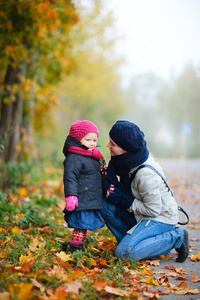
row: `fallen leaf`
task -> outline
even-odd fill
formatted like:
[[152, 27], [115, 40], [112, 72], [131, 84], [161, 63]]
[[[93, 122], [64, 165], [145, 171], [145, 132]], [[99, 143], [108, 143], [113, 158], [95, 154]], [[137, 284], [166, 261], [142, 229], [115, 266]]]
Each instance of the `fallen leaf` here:
[[200, 241], [200, 239], [198, 238], [190, 238], [191, 241]]
[[68, 280], [68, 276], [60, 266], [57, 266], [55, 264], [51, 270], [45, 270], [45, 272], [48, 276], [52, 277], [56, 276], [57, 278], [62, 279], [65, 281], [66, 281]]
[[151, 264], [149, 265], [158, 266], [160, 265], [160, 261], [158, 260], [154, 260], [149, 262]]
[[159, 258], [167, 260], [171, 260], [173, 258], [171, 256], [167, 255], [160, 255]]
[[200, 261], [200, 253], [199, 253], [195, 255], [193, 255], [190, 257], [192, 261], [196, 261], [194, 262], [199, 261]]
[[99, 258], [99, 262], [101, 266], [102, 265], [108, 267], [109, 266], [107, 262], [107, 261], [102, 258]]
[[192, 278], [191, 282], [200, 282], [200, 278], [195, 274], [193, 274], [193, 278]]
[[15, 226], [11, 229], [13, 235], [16, 235], [20, 233], [19, 227]]
[[107, 286], [108, 282], [103, 279], [99, 279], [101, 280], [95, 280], [92, 285], [95, 287], [98, 292], [99, 292]]
[[75, 271], [70, 275], [68, 276], [68, 280], [70, 281], [74, 281], [73, 280], [81, 277], [85, 277], [85, 273], [80, 271]]
[[97, 266], [97, 265], [96, 261], [92, 258], [89, 258], [91, 265], [92, 266]]
[[199, 293], [198, 289], [194, 289], [190, 287], [188, 287], [185, 281], [183, 282], [178, 286], [172, 285], [171, 284], [172, 289], [171, 290], [172, 293], [180, 295], [191, 294], [197, 294]]
[[29, 262], [33, 260], [34, 258], [33, 254], [29, 251], [28, 251], [26, 255], [21, 255], [19, 258], [19, 263], [22, 265], [27, 262]]
[[28, 192], [26, 188], [25, 187], [21, 187], [23, 188], [19, 189], [19, 195], [22, 197], [26, 197], [28, 194]]
[[160, 298], [158, 291], [157, 293], [155, 292], [144, 292], [146, 291], [143, 292], [144, 296], [145, 296], [149, 299], [155, 300]]
[[158, 286], [159, 284], [157, 278], [153, 277], [147, 277], [145, 278], [140, 280], [140, 282], [144, 282], [152, 285]]
[[45, 240], [44, 242], [42, 242], [36, 237], [34, 237], [32, 242], [29, 246], [29, 249], [34, 252], [38, 252], [42, 250], [46, 244]]
[[34, 279], [31, 279], [33, 286], [39, 288], [39, 290], [44, 291], [45, 291], [45, 287], [39, 282], [37, 280], [33, 278]]
[[69, 293], [65, 292], [65, 288], [63, 284], [62, 286], [60, 286], [54, 291], [50, 289], [49, 289], [46, 291], [47, 293], [50, 297], [41, 298], [39, 299], [50, 300], [64, 300], [68, 299], [66, 298], [68, 294]]
[[4, 292], [0, 293], [0, 300], [11, 300], [11, 294], [8, 292]]
[[70, 254], [68, 255], [63, 251], [59, 252], [61, 253], [56, 253], [56, 256], [60, 258], [61, 260], [65, 262], [68, 261], [74, 261], [74, 257], [73, 259]]
[[108, 286], [107, 285], [104, 289], [106, 292], [111, 294], [123, 297], [127, 297], [131, 295], [131, 293], [127, 291], [112, 287]]
[[17, 293], [18, 300], [20, 300], [31, 299], [32, 297], [33, 284], [31, 283], [22, 283], [19, 285], [20, 289], [18, 295]]
[[83, 289], [83, 287], [80, 281], [78, 280], [74, 280], [76, 281], [73, 281], [67, 284], [65, 284], [65, 292], [70, 293], [74, 293], [78, 295], [79, 294], [79, 290], [82, 289]]
[[25, 262], [21, 268], [20, 267], [20, 272], [21, 272], [25, 273], [30, 274], [35, 263], [35, 261], [31, 261], [29, 262]]

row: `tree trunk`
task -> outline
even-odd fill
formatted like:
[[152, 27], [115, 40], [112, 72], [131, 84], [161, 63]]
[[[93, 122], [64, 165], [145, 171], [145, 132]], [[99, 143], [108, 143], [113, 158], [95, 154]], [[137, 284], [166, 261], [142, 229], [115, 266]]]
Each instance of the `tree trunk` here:
[[[8, 66], [4, 84], [5, 88], [4, 90], [4, 94], [1, 99], [1, 104], [0, 127], [0, 135], [4, 134], [10, 130], [14, 126], [12, 134], [7, 136], [5, 147], [5, 151], [3, 154], [3, 158], [5, 162], [12, 160], [18, 160], [18, 150], [17, 145], [19, 144], [20, 136], [20, 131], [22, 119], [23, 101], [23, 95], [21, 87], [21, 84], [26, 72], [26, 64], [24, 61], [21, 65], [21, 67], [15, 70], [11, 64]], [[14, 85], [17, 85], [18, 87], [17, 93], [13, 95], [12, 91]]]

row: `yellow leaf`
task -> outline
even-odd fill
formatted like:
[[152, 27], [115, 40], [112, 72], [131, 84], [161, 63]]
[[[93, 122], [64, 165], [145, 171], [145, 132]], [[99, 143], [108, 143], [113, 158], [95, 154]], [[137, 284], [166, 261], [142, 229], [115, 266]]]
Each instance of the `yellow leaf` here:
[[89, 258], [91, 265], [92, 266], [96, 266], [97, 265], [95, 260], [93, 258]]
[[30, 250], [35, 252], [40, 251], [43, 249], [46, 244], [45, 240], [44, 242], [40, 242], [40, 240], [36, 237], [34, 237], [32, 242], [29, 246], [29, 248]]
[[22, 187], [19, 191], [19, 195], [22, 197], [26, 197], [28, 194], [28, 192], [26, 188], [24, 187]]
[[20, 230], [19, 232], [19, 227], [15, 226], [11, 229], [13, 235], [15, 235], [19, 234]]
[[200, 253], [199, 253], [195, 255], [193, 255], [191, 256], [191, 260], [196, 261], [200, 261]]
[[28, 251], [26, 255], [21, 255], [19, 258], [19, 262], [22, 266], [25, 262], [29, 262], [33, 260], [34, 258], [33, 254], [29, 251]]
[[31, 299], [32, 295], [33, 284], [31, 283], [26, 283], [24, 284], [22, 283], [20, 285], [19, 284], [20, 290], [17, 296], [18, 298], [18, 300], [20, 300]]
[[56, 253], [56, 256], [59, 257], [62, 261], [66, 262], [67, 261], [74, 261], [74, 258], [71, 257], [71, 255], [67, 255], [64, 251], [59, 252], [61, 253]]
[[142, 282], [143, 282], [153, 285], [158, 286], [159, 285], [157, 279], [152, 277], [147, 277], [144, 279], [139, 280]]

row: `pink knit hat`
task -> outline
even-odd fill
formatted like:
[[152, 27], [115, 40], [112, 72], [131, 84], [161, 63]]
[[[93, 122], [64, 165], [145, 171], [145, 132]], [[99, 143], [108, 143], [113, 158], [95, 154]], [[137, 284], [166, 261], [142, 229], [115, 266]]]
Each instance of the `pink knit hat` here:
[[95, 124], [90, 121], [86, 120], [80, 121], [79, 119], [78, 121], [72, 124], [70, 128], [69, 135], [79, 140], [79, 141], [85, 136], [89, 133], [96, 133], [97, 135], [97, 139], [99, 136], [99, 131]]

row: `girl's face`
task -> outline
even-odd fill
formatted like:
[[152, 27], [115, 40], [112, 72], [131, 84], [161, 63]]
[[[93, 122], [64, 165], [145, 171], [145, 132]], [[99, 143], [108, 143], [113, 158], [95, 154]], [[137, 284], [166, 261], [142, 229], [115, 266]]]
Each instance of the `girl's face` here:
[[97, 144], [97, 139], [98, 141], [97, 134], [95, 133], [89, 133], [80, 140], [81, 144], [84, 145], [91, 150], [95, 149]]
[[111, 156], [115, 156], [123, 154], [127, 152], [128, 151], [126, 151], [121, 148], [109, 137], [109, 144], [108, 142], [107, 146], [110, 150], [110, 152]]

